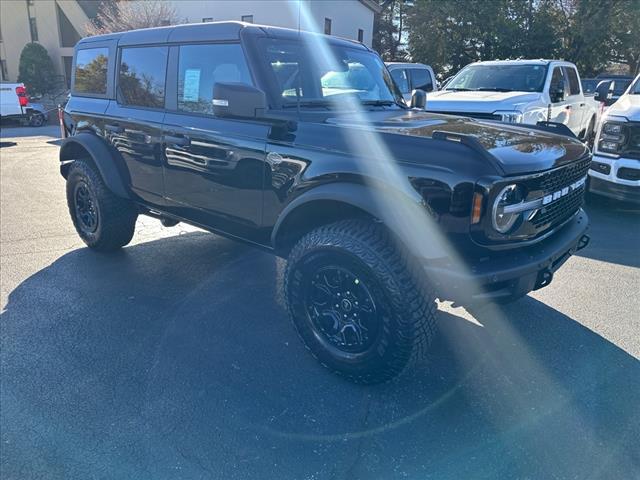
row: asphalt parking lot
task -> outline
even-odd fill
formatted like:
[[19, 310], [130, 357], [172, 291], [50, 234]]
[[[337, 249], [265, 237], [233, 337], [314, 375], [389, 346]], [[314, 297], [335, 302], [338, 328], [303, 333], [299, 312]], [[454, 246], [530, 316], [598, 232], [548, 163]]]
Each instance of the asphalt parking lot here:
[[567, 262], [551, 285], [511, 305], [471, 312], [441, 304], [438, 335], [424, 365], [390, 383], [372, 387], [355, 386], [325, 371], [303, 348], [285, 314], [278, 288], [284, 263], [263, 253], [187, 226], [163, 228], [157, 220], [140, 218], [133, 244], [113, 255], [89, 252], [76, 235], [67, 212], [63, 181], [58, 172], [56, 127], [36, 129], [3, 128], [0, 152], [1, 292], [1, 462], [0, 476], [5, 480], [48, 479], [483, 479], [639, 479], [640, 463], [640, 211], [613, 202], [593, 201], [586, 207], [592, 222], [592, 244]]

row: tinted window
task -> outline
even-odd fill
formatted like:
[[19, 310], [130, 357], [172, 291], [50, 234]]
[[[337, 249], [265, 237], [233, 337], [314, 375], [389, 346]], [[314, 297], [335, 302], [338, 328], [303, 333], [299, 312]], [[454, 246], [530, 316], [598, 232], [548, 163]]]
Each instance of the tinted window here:
[[409, 83], [407, 74], [406, 70], [402, 69], [395, 69], [390, 71], [391, 76], [399, 89], [401, 93], [405, 94], [409, 93], [410, 88], [409, 87]]
[[568, 79], [569, 89], [569, 95], [576, 95], [580, 94], [580, 86], [577, 74], [574, 68], [568, 67], [564, 67], [566, 75]]
[[164, 107], [165, 82], [168, 47], [145, 47], [143, 48], [126, 48], [122, 50], [118, 84], [118, 100], [127, 105], [160, 108]]
[[96, 48], [90, 49], [78, 50], [76, 57], [76, 62], [74, 88], [74, 92], [106, 95], [107, 85], [108, 55], [108, 48]]
[[413, 89], [423, 90], [428, 92], [433, 90], [433, 83], [429, 71], [425, 69], [410, 69], [411, 74], [412, 82]]
[[218, 45], [193, 45], [181, 46], [179, 55], [178, 110], [209, 114], [213, 114], [213, 87], [216, 82], [253, 83], [244, 56], [243, 50], [239, 44], [222, 44]]

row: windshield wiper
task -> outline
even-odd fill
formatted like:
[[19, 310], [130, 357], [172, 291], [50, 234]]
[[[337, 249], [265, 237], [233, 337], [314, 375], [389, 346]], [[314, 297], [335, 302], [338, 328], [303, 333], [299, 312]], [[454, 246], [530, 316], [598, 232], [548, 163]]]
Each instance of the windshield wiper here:
[[303, 101], [284, 104], [282, 107], [285, 108], [289, 108], [308, 107], [319, 107], [330, 108], [331, 104], [330, 102], [319, 100], [310, 100], [306, 101]]
[[512, 89], [495, 87], [483, 87], [475, 89], [475, 91], [486, 91], [505, 92], [509, 92], [513, 91]]
[[449, 87], [448, 87], [444, 89], [446, 90], [457, 91], [473, 91], [473, 89], [467, 88]]

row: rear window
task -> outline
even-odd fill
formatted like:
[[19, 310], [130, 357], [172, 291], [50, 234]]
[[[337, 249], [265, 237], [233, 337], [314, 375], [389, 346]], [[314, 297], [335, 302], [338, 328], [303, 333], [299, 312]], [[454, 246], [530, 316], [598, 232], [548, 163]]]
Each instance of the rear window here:
[[580, 94], [580, 85], [576, 71], [576, 70], [570, 67], [565, 67], [565, 71], [567, 75], [569, 82], [570, 95], [575, 95]]
[[164, 108], [165, 86], [168, 52], [168, 47], [143, 47], [141, 48], [126, 48], [122, 49], [118, 80], [118, 86], [117, 90], [119, 103], [127, 105], [154, 108]]
[[102, 95], [106, 94], [107, 88], [108, 52], [108, 48], [95, 48], [93, 49], [85, 49], [77, 51], [76, 60], [74, 90], [75, 92], [87, 94], [98, 94]]

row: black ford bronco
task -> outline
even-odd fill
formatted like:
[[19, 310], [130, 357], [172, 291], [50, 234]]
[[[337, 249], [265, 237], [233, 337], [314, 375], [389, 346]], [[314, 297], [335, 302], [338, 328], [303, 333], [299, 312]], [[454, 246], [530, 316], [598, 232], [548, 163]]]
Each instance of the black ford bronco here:
[[288, 259], [283, 289], [291, 319], [303, 342], [322, 364], [356, 382], [380, 382], [399, 374], [427, 345], [433, 333], [437, 298], [464, 304], [511, 301], [546, 285], [568, 257], [587, 244], [588, 219], [581, 207], [591, 154], [577, 139], [551, 132], [552, 125], [526, 127], [424, 112], [424, 95], [417, 91], [408, 107], [378, 55], [361, 44], [328, 36], [234, 22], [224, 22], [149, 29], [85, 38], [76, 45], [71, 96], [63, 115], [67, 136], [60, 150], [61, 172], [65, 180], [69, 210], [78, 233], [88, 246], [99, 251], [116, 250], [131, 241], [139, 213], [156, 217], [167, 227], [182, 221], [248, 243]]

